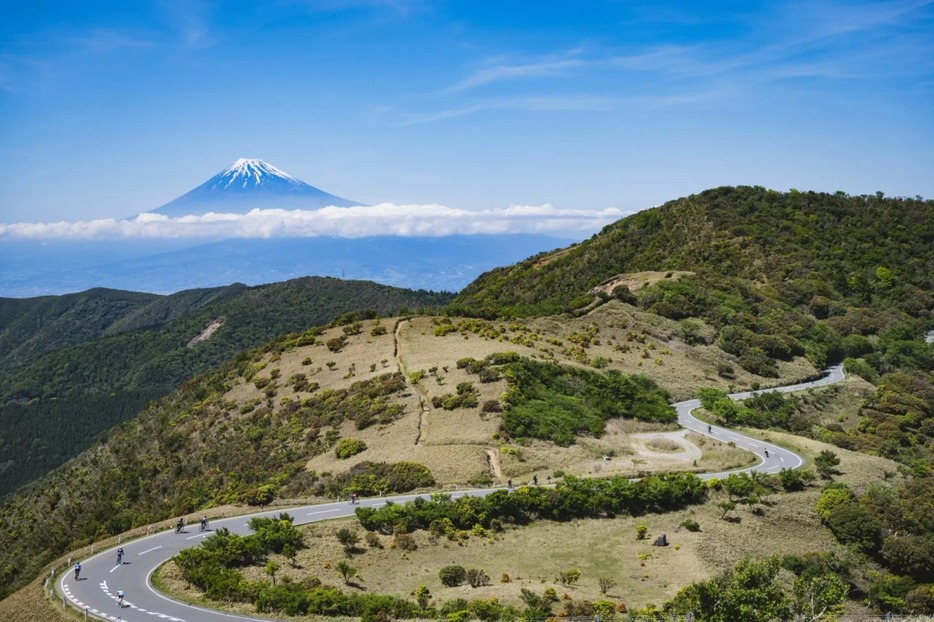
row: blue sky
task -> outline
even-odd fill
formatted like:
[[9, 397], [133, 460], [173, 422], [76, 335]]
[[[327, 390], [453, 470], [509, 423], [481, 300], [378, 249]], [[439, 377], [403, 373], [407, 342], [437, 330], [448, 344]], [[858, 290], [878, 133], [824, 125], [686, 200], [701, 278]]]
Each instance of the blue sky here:
[[189, 190], [240, 157], [259, 157], [328, 192], [369, 203], [438, 204], [471, 211], [548, 204], [561, 209], [634, 211], [713, 186], [728, 184], [934, 197], [934, 1], [771, 2], [526, 2], [363, 0], [72, 2], [37, 0], [6, 5], [0, 25], [0, 223], [121, 217], [154, 208]]

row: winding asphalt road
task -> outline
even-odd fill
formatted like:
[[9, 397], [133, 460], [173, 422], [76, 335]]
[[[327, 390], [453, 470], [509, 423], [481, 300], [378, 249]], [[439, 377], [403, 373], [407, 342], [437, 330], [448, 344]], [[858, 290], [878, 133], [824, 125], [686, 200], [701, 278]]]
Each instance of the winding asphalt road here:
[[[57, 583], [59, 592], [81, 610], [87, 610], [90, 617], [115, 621], [140, 622], [158, 620], [174, 622], [229, 622], [233, 620], [269, 620], [265, 618], [241, 616], [190, 605], [172, 599], [156, 591], [151, 584], [151, 575], [159, 566], [182, 550], [200, 543], [212, 531], [200, 532], [198, 524], [188, 526], [182, 533], [175, 533], [173, 528], [123, 544], [124, 556], [122, 563], [117, 565], [116, 547], [99, 553], [83, 561], [79, 581], [70, 570], [59, 577]], [[701, 405], [698, 399], [674, 404], [680, 424], [694, 432], [726, 442], [730, 442], [759, 456], [760, 462], [745, 469], [700, 475], [703, 479], [721, 478], [731, 472], [752, 471], [775, 473], [784, 468], [795, 469], [805, 463], [802, 457], [784, 448], [749, 437], [719, 426], [710, 426], [696, 418], [690, 413]], [[285, 510], [300, 524], [352, 515], [356, 507], [345, 502], [338, 502], [262, 512], [211, 522], [210, 529], [227, 528], [233, 533], [249, 534], [248, 522], [253, 516], [274, 517]], [[770, 391], [787, 392], [798, 391], [832, 384], [845, 378], [841, 365], [827, 369], [821, 378], [814, 381], [762, 391], [733, 394], [732, 399], [743, 400], [757, 393]], [[358, 505], [365, 507], [380, 507], [390, 500], [397, 502], [411, 501], [419, 495], [404, 495], [392, 497], [361, 500]], [[452, 498], [467, 495], [484, 496], [496, 489], [478, 489], [453, 492]], [[120, 588], [125, 591], [123, 606], [118, 604], [117, 592]]]

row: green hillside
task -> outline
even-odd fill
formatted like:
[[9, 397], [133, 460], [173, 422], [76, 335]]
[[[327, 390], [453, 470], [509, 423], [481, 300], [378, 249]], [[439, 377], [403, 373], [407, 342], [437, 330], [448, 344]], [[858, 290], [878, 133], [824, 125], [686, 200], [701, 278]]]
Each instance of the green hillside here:
[[[934, 201], [806, 192], [781, 193], [758, 187], [723, 187], [669, 202], [618, 221], [581, 244], [486, 273], [460, 293], [455, 305], [478, 312], [521, 315], [553, 314], [586, 305], [588, 290], [621, 273], [654, 270], [691, 270], [706, 275], [739, 277], [764, 295], [803, 309], [812, 304], [816, 315], [845, 315], [850, 309], [881, 303], [914, 316], [930, 312], [934, 303]], [[680, 292], [664, 292], [663, 300], [651, 301], [669, 315], [690, 314], [699, 302]]]
[[618, 221], [583, 243], [482, 275], [458, 296], [451, 309], [465, 315], [516, 317], [567, 312], [580, 315], [614, 297], [680, 323], [683, 342], [712, 344], [733, 356], [741, 368], [761, 376], [776, 376], [779, 363], [805, 356], [817, 367], [844, 360], [848, 370], [879, 386], [875, 396], [865, 404], [855, 425], [772, 418], [770, 424], [849, 448], [891, 457], [926, 473], [934, 468], [934, 347], [923, 342], [924, 332], [934, 326], [934, 200], [801, 192], [780, 193], [757, 187], [725, 187], [678, 199]]
[[[188, 291], [166, 296], [98, 289], [66, 296], [0, 301], [0, 401], [0, 426], [5, 431], [0, 439], [0, 497], [43, 474], [84, 450], [99, 433], [139, 413], [147, 403], [174, 391], [184, 379], [217, 366], [242, 351], [252, 348], [277, 336], [327, 322], [351, 310], [372, 316], [406, 308], [438, 307], [451, 299], [448, 294], [404, 290], [367, 282], [311, 277], [257, 287], [240, 285]], [[216, 330], [201, 341], [192, 342], [214, 323]]]
[[96, 288], [82, 293], [22, 299], [0, 298], [0, 369], [4, 372], [34, 361], [45, 354], [66, 347], [77, 345], [85, 341], [103, 336], [122, 319], [162, 298], [158, 295]]

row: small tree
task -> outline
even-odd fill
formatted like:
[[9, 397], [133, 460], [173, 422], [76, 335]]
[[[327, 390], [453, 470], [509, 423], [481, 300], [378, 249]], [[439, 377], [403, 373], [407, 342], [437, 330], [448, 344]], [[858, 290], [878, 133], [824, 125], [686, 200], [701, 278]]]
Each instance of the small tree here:
[[836, 468], [841, 463], [839, 458], [832, 450], [822, 450], [819, 455], [814, 458], [814, 463], [820, 477], [824, 479], [832, 479], [833, 475], [838, 473]]
[[442, 584], [448, 587], [455, 587], [465, 582], [467, 578], [467, 572], [461, 565], [449, 565], [440, 569], [439, 574], [439, 578]]
[[264, 569], [266, 573], [271, 576], [273, 585], [276, 586], [276, 574], [280, 568], [279, 564], [273, 561], [269, 561], [266, 565]]
[[617, 584], [613, 579], [606, 577], [602, 577], [598, 579], [599, 583], [599, 587], [601, 594], [605, 596], [609, 590], [613, 588]]
[[644, 540], [646, 537], [648, 526], [644, 524], [638, 524], [636, 527], [636, 540]]
[[295, 546], [291, 543], [287, 543], [283, 546], [282, 553], [289, 561], [291, 566], [294, 568], [296, 567], [296, 551]]
[[736, 508], [736, 503], [732, 501], [727, 500], [723, 500], [718, 503], [718, 507], [722, 510], [721, 519], [725, 520], [728, 513]]
[[418, 606], [421, 611], [427, 609], [429, 602], [432, 596], [427, 586], [422, 585], [412, 592], [412, 594], [415, 598]]
[[335, 568], [341, 576], [345, 584], [349, 585], [351, 581], [357, 574], [358, 570], [352, 566], [345, 560], [342, 560], [336, 564]]

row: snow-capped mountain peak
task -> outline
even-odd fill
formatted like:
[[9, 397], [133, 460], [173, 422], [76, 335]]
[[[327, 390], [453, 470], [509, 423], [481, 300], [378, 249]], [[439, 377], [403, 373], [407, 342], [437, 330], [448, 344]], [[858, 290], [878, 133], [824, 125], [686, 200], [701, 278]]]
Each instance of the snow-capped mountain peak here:
[[247, 187], [251, 181], [256, 185], [262, 185], [264, 180], [268, 176], [280, 178], [296, 184], [304, 184], [283, 171], [261, 159], [252, 159], [240, 158], [219, 175], [219, 181], [226, 181], [225, 188], [239, 182], [242, 187]]
[[344, 207], [361, 204], [325, 192], [302, 181], [261, 159], [240, 158], [231, 165], [188, 193], [152, 211], [161, 214], [173, 217], [204, 214], [208, 212], [224, 212], [245, 213], [255, 208], [266, 209], [272, 208], [291, 209], [317, 209], [328, 206]]

